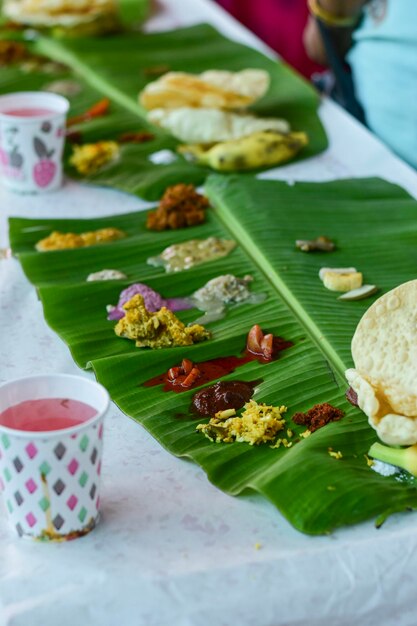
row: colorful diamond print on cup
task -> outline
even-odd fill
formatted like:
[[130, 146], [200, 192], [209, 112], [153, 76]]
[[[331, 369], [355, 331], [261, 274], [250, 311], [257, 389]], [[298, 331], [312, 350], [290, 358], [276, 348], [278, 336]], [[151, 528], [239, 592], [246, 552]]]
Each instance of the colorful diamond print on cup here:
[[97, 506], [102, 449], [102, 422], [97, 422], [90, 425], [84, 425], [76, 435], [61, 435], [39, 437], [34, 440], [30, 438], [30, 432], [25, 437], [22, 432], [15, 436], [9, 433], [0, 435], [0, 488], [3, 492], [10, 521], [20, 536], [29, 536], [44, 540], [58, 540], [83, 534], [94, 527], [98, 515]]
[[[39, 374], [0, 383], [0, 491], [5, 504], [5, 511], [13, 531], [20, 536], [43, 541], [60, 541], [74, 539], [86, 534], [93, 529], [98, 519], [101, 462], [103, 439], [103, 421], [109, 405], [109, 396], [105, 388], [90, 378], [63, 374]], [[42, 405], [42, 424], [46, 430], [38, 430], [32, 413], [25, 414], [23, 407], [29, 404], [32, 412], [36, 400]], [[34, 429], [19, 429], [13, 425], [20, 423], [17, 417], [23, 422]], [[75, 405], [82, 412], [83, 418], [73, 413]], [[63, 409], [71, 411], [71, 420], [67, 421], [69, 415], [62, 415]], [[45, 156], [39, 143], [40, 156]], [[50, 133], [45, 130], [48, 143]]]

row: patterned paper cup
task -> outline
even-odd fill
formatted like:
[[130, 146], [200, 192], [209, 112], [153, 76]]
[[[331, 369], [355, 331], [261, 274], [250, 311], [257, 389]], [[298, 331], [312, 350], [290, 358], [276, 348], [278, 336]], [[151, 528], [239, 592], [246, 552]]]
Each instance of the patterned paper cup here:
[[19, 193], [40, 193], [57, 189], [62, 185], [62, 157], [64, 145], [66, 116], [70, 103], [62, 96], [46, 92], [17, 92], [0, 97], [0, 172], [3, 185]]
[[83, 402], [98, 411], [95, 415], [79, 425], [59, 430], [27, 431], [0, 425], [0, 485], [10, 523], [19, 536], [42, 540], [62, 541], [72, 539], [86, 534], [96, 526], [99, 512], [99, 489], [102, 451], [103, 419], [109, 405], [109, 395], [101, 385], [87, 378], [60, 374], [32, 376], [8, 382], [0, 386], [0, 414], [10, 407], [29, 400], [61, 398]]

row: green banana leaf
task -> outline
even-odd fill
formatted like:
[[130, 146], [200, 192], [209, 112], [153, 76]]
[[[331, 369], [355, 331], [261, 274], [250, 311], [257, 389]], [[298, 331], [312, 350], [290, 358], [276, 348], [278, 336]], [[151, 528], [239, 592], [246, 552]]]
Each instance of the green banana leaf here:
[[[341, 373], [351, 365], [350, 342], [359, 319], [376, 298], [398, 285], [416, 277], [417, 257], [417, 202], [403, 189], [380, 179], [352, 179], [323, 183], [297, 183], [293, 186], [280, 182], [249, 179], [243, 184], [236, 178], [225, 181], [219, 176], [211, 176], [206, 184], [206, 192], [216, 209], [217, 215], [227, 224], [241, 244], [261, 268], [297, 315], [310, 334]], [[335, 293], [324, 288], [318, 278], [319, 269], [324, 266], [337, 267], [355, 267], [364, 274], [364, 283], [376, 285], [380, 291], [375, 296], [355, 302], [340, 301]], [[332, 253], [303, 253], [295, 248], [296, 239], [311, 239], [321, 235], [329, 237], [336, 243], [337, 249]]]
[[[327, 533], [337, 527], [378, 516], [378, 524], [391, 513], [415, 507], [416, 497], [415, 479], [402, 475], [383, 477], [370, 469], [365, 455], [376, 437], [362, 412], [346, 403], [343, 370], [351, 365], [349, 345], [356, 323], [374, 298], [356, 302], [340, 302], [335, 294], [324, 289], [317, 275], [320, 267], [354, 265], [364, 273], [366, 282], [375, 282], [383, 292], [415, 276], [417, 230], [416, 223], [417, 203], [401, 188], [378, 179], [348, 180], [321, 184], [260, 181], [250, 177], [211, 176], [205, 188], [214, 208], [206, 225], [169, 233], [151, 233], [144, 231], [144, 214], [121, 215], [97, 220], [10, 220], [12, 248], [18, 254], [28, 278], [38, 286], [47, 322], [66, 341], [79, 366], [92, 366], [98, 380], [108, 388], [112, 398], [125, 413], [142, 424], [162, 445], [175, 455], [190, 458], [201, 466], [214, 484], [233, 496], [252, 489], [269, 498], [294, 527], [309, 534]], [[141, 384], [187, 357], [197, 361], [241, 353], [247, 333], [253, 323], [295, 342], [274, 362], [262, 365], [253, 360], [225, 378], [257, 382], [255, 400], [288, 407], [287, 424], [295, 433], [292, 448], [213, 443], [195, 430], [197, 422], [188, 409], [195, 390], [178, 394]], [[135, 349], [130, 341], [113, 336], [113, 323], [106, 320], [105, 304], [115, 303], [120, 290], [133, 281], [147, 282], [166, 297], [186, 295], [213, 277], [227, 271], [240, 275], [251, 273], [254, 277], [253, 290], [267, 293], [267, 301], [258, 305], [243, 305], [230, 310], [226, 318], [208, 326], [214, 337], [209, 341], [186, 348], [153, 351]], [[145, 262], [148, 255], [158, 253], [169, 243], [209, 234], [233, 236], [240, 246], [228, 257], [175, 275], [166, 275], [161, 268], [150, 268]], [[33, 244], [51, 228], [81, 231], [104, 224], [123, 225], [129, 237], [113, 244], [80, 250], [43, 253], [33, 252]], [[328, 402], [345, 410], [345, 417], [303, 439], [290, 417], [296, 412], [304, 411], [319, 402]], [[336, 240], [337, 252], [306, 254], [295, 250], [294, 239], [324, 235]], [[88, 272], [111, 266], [128, 272], [129, 281], [85, 284]], [[186, 323], [199, 314], [194, 310], [180, 314]], [[56, 267], [70, 271], [60, 279]], [[341, 452], [342, 459], [332, 458], [331, 451]]]
[[[197, 73], [211, 68], [238, 70], [250, 67], [262, 68], [268, 71], [271, 77], [271, 85], [267, 95], [252, 108], [259, 115], [283, 117], [289, 121], [293, 129], [307, 131], [310, 143], [297, 158], [307, 158], [324, 150], [327, 146], [327, 138], [317, 114], [319, 99], [313, 88], [285, 65], [270, 59], [250, 48], [229, 40], [207, 25], [199, 25], [168, 32], [146, 35], [134, 33], [98, 38], [76, 38], [55, 40], [41, 36], [34, 46], [38, 52], [66, 64], [98, 91], [128, 111], [143, 118], [146, 114], [138, 103], [138, 94], [151, 79], [148, 69], [168, 64], [170, 69]], [[203, 183], [208, 173], [209, 169], [188, 162], [179, 154], [171, 164], [155, 164], [149, 160], [150, 154], [161, 149], [175, 150], [179, 143], [170, 135], [154, 128], [158, 140], [158, 144], [131, 145], [122, 149], [119, 161], [107, 165], [104, 169], [83, 179], [87, 181], [118, 188], [150, 200], [158, 199], [167, 185], [179, 182]], [[82, 133], [83, 141], [88, 142], [116, 137], [109, 119], [100, 130], [99, 134]], [[76, 172], [68, 165], [67, 172], [76, 177]]]
[[131, 29], [132, 27], [136, 27], [148, 17], [150, 12], [150, 0], [118, 0], [118, 6], [121, 22], [127, 29]]
[[[208, 168], [187, 162], [184, 157], [175, 153], [178, 143], [170, 134], [146, 123], [146, 114], [138, 104], [138, 94], [152, 78], [148, 73], [149, 68], [169, 64], [170, 69], [197, 72], [212, 68], [236, 70], [252, 67], [264, 68], [271, 75], [271, 86], [267, 95], [252, 108], [259, 115], [282, 117], [288, 120], [294, 130], [304, 130], [309, 136], [309, 144], [297, 158], [307, 158], [324, 150], [327, 146], [327, 138], [317, 114], [319, 99], [313, 88], [284, 64], [267, 58], [259, 52], [229, 40], [207, 25], [198, 25], [165, 33], [146, 35], [135, 32], [88, 38], [55, 38], [44, 35], [27, 44], [30, 50], [68, 66], [52, 76], [42, 71], [24, 71], [20, 65], [2, 69], [0, 80], [0, 93], [25, 90], [39, 90], [54, 79], [69, 78], [76, 79], [82, 86], [82, 93], [69, 99], [71, 103], [70, 117], [83, 112], [100, 99], [106, 96], [111, 102], [110, 113], [103, 117], [71, 127], [71, 134], [76, 136], [76, 143], [90, 143], [102, 140], [117, 140], [123, 132], [144, 130], [153, 132], [156, 139], [142, 144], [122, 144], [118, 159], [108, 164], [97, 172], [85, 177], [78, 174], [69, 161], [72, 152], [71, 145], [67, 145], [65, 156], [66, 171], [72, 177], [88, 182], [117, 188], [150, 200], [157, 200], [167, 186], [180, 182], [202, 184], [210, 172]], [[170, 150], [175, 160], [167, 164], [153, 162], [148, 157], [161, 150]], [[135, 10], [133, 3], [127, 0], [122, 7], [126, 18]], [[21, 34], [6, 33], [0, 36], [22, 38]]]

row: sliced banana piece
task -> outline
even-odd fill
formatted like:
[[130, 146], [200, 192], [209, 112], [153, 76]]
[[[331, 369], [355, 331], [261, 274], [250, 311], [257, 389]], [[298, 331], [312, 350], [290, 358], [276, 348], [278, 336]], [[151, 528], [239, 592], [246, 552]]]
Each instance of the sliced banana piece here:
[[183, 145], [178, 147], [178, 152], [182, 154], [187, 158], [203, 165], [207, 165], [218, 171], [241, 171], [276, 165], [288, 161], [296, 156], [301, 149], [308, 144], [308, 136], [302, 132], [293, 132], [285, 134], [275, 130], [265, 130], [253, 133], [243, 138], [216, 143], [214, 146], [201, 144]]
[[362, 286], [363, 278], [362, 273], [357, 271], [344, 273], [331, 271], [324, 272], [323, 277], [323, 283], [326, 288], [332, 291], [347, 292], [358, 289]]
[[337, 298], [340, 300], [351, 301], [360, 300], [368, 297], [374, 294], [378, 291], [378, 287], [374, 285], [368, 285], [366, 284], [357, 289], [354, 289], [350, 291], [345, 293]]
[[357, 269], [354, 267], [340, 268], [336, 268], [324, 267], [319, 270], [319, 277], [323, 282], [324, 278], [324, 274], [327, 272], [331, 272], [341, 274], [347, 274], [357, 272]]

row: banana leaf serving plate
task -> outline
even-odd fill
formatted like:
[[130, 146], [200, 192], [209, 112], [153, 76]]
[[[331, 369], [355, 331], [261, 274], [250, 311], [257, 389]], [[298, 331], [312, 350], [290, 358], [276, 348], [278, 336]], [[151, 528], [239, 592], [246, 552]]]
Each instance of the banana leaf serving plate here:
[[[42, 34], [27, 44], [30, 51], [56, 62], [27, 70], [27, 64], [3, 68], [0, 77], [0, 93], [21, 90], [42, 89], [54, 80], [71, 78], [80, 84], [82, 91], [69, 97], [71, 105], [70, 117], [84, 112], [93, 104], [103, 98], [110, 99], [109, 113], [102, 117], [71, 126], [72, 140], [83, 144], [105, 140], [117, 140], [123, 133], [145, 131], [154, 133], [154, 139], [143, 143], [125, 143], [120, 146], [119, 158], [92, 174], [81, 179], [87, 182], [114, 187], [150, 200], [157, 200], [167, 186], [179, 182], [202, 184], [210, 172], [208, 168], [187, 161], [175, 151], [179, 142], [166, 132], [146, 123], [146, 113], [138, 103], [138, 94], [148, 82], [156, 78], [150, 74], [157, 68], [198, 73], [208, 69], [225, 69], [235, 71], [247, 68], [260, 68], [269, 72], [271, 83], [268, 92], [251, 110], [261, 116], [282, 117], [290, 122], [292, 129], [306, 132], [309, 138], [309, 145], [299, 154], [298, 158], [308, 158], [327, 148], [327, 138], [317, 113], [320, 98], [312, 87], [283, 63], [270, 59], [259, 52], [224, 37], [209, 25], [201, 24], [168, 32], [145, 35], [135, 32], [88, 38], [53, 38]], [[172, 163], [155, 163], [148, 157], [163, 150], [170, 150], [175, 157]], [[68, 144], [66, 154], [66, 169], [69, 176], [81, 178], [69, 162], [72, 147]]]
[[[366, 453], [376, 438], [363, 413], [345, 401], [344, 369], [351, 366], [350, 341], [357, 322], [376, 296], [357, 302], [341, 302], [335, 293], [325, 290], [317, 274], [321, 266], [356, 266], [368, 282], [377, 284], [381, 293], [415, 277], [417, 261], [417, 203], [403, 189], [378, 179], [348, 180], [321, 184], [300, 182], [292, 186], [276, 181], [261, 181], [249, 176], [213, 176], [208, 178], [205, 189], [212, 205], [206, 225], [171, 232], [151, 233], [145, 229], [145, 215], [141, 213], [89, 220], [40, 220], [10, 219], [10, 242], [28, 278], [38, 289], [47, 322], [64, 339], [80, 367], [92, 367], [98, 380], [107, 387], [114, 401], [124, 412], [142, 424], [169, 452], [198, 462], [213, 483], [233, 496], [251, 489], [265, 495], [296, 528], [310, 534], [328, 533], [336, 527], [378, 516], [378, 524], [391, 513], [416, 506], [416, 480], [402, 474], [384, 478], [369, 467]], [[197, 420], [188, 411], [194, 390], [181, 393], [163, 392], [160, 386], [144, 387], [143, 382], [188, 358], [196, 362], [241, 353], [249, 328], [255, 324], [294, 343], [271, 363], [248, 362], [226, 378], [232, 380], [258, 381], [254, 398], [260, 402], [288, 406], [287, 424], [295, 433], [293, 447], [251, 446], [243, 443], [215, 444], [196, 431]], [[227, 272], [254, 276], [253, 290], [268, 295], [263, 304], [238, 306], [230, 310], [225, 318], [207, 326], [213, 334], [212, 340], [186, 348], [152, 350], [136, 349], [130, 341], [114, 336], [114, 322], [106, 321], [106, 304], [115, 304], [119, 293], [126, 285], [136, 281], [145, 282], [167, 297], [188, 295], [211, 278]], [[160, 253], [167, 244], [212, 235], [234, 238], [238, 245], [228, 257], [173, 275], [146, 264], [147, 257]], [[35, 243], [53, 229], [80, 232], [108, 224], [125, 229], [128, 238], [111, 244], [76, 250], [41, 253], [34, 250]], [[346, 416], [303, 439], [290, 416], [325, 401], [344, 410]], [[316, 252], [307, 254], [295, 249], [295, 239], [326, 235], [335, 241], [337, 248], [333, 253]], [[88, 273], [111, 266], [128, 274], [128, 281], [85, 283]], [[192, 310], [179, 314], [186, 323], [196, 318], [199, 311]]]

